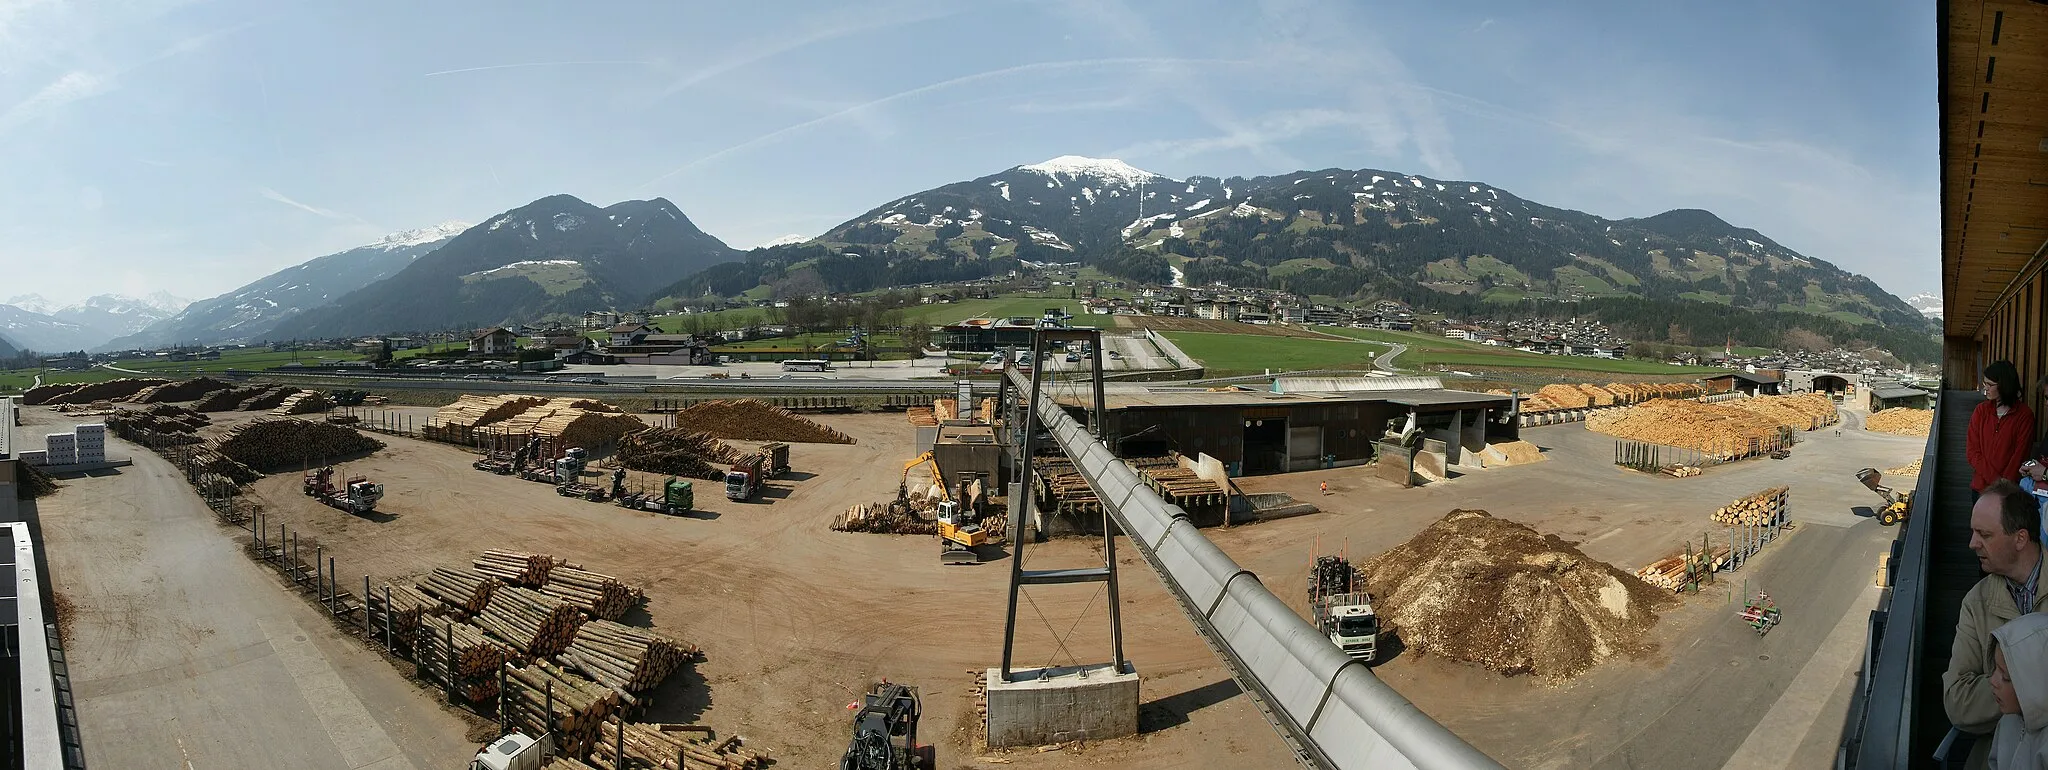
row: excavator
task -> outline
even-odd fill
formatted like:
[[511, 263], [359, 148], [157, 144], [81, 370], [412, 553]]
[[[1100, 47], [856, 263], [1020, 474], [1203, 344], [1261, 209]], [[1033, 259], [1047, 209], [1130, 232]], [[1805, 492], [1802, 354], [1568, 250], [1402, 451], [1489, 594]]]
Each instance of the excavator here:
[[978, 549], [990, 543], [990, 533], [979, 525], [979, 496], [957, 495], [947, 487], [932, 452], [926, 451], [904, 464], [899, 482], [899, 494], [894, 506], [902, 513], [909, 514], [912, 510], [909, 500], [907, 481], [909, 471], [921, 465], [928, 465], [936, 488], [941, 494], [937, 518], [937, 535], [942, 547], [940, 562], [947, 565], [978, 564], [984, 560]]

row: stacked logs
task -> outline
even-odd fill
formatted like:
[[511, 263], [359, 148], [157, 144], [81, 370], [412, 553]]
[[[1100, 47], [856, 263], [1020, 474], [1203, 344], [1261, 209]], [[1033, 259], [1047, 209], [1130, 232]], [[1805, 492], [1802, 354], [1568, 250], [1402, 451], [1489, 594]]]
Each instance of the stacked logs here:
[[556, 654], [569, 646], [584, 619], [580, 610], [573, 604], [551, 596], [520, 587], [502, 587], [493, 592], [488, 605], [473, 619], [476, 625], [527, 654], [539, 656]]
[[261, 478], [261, 474], [242, 463], [207, 448], [195, 447], [189, 451], [187, 458], [194, 472], [217, 474], [225, 477], [239, 484], [249, 484]]
[[570, 757], [557, 756], [540, 770], [600, 770], [590, 765]]
[[441, 605], [436, 599], [412, 586], [384, 584], [371, 598], [380, 605], [384, 604], [384, 597], [389, 596], [389, 604], [383, 609], [390, 614], [390, 629], [395, 641], [411, 642], [421, 624], [422, 618], [436, 613]]
[[467, 616], [475, 615], [484, 611], [497, 591], [499, 581], [483, 573], [445, 568], [437, 568], [418, 584], [420, 590]]
[[797, 443], [826, 443], [855, 444], [855, 439], [843, 433], [783, 409], [755, 399], [709, 400], [676, 412], [674, 424], [709, 433], [718, 438], [761, 441], [779, 441]]
[[617, 620], [639, 603], [645, 597], [641, 591], [627, 586], [614, 577], [565, 566], [558, 566], [545, 574], [545, 585], [540, 589], [542, 593], [567, 602], [595, 618], [606, 620]]
[[[78, 386], [44, 386], [32, 389], [24, 394], [23, 403], [27, 405], [54, 404], [88, 404], [98, 400], [124, 401], [138, 393], [152, 387], [169, 383], [168, 379], [152, 378], [123, 378]], [[45, 390], [45, 388], [61, 388], [64, 390]]]
[[132, 403], [150, 404], [168, 402], [184, 402], [198, 400], [212, 393], [231, 388], [229, 383], [207, 377], [202, 377], [195, 379], [168, 383], [151, 387], [137, 393], [128, 400]]
[[856, 504], [834, 519], [831, 528], [836, 531], [870, 533], [926, 535], [937, 534], [936, 522], [922, 519], [914, 513], [915, 504], [925, 501], [923, 494], [913, 493], [913, 506], [898, 506], [884, 502]]
[[365, 435], [352, 428], [296, 418], [258, 419], [230, 429], [215, 442], [214, 448], [222, 454], [259, 470], [273, 470], [375, 451], [386, 447], [383, 442]]
[[453, 684], [471, 702], [486, 702], [498, 696], [497, 674], [501, 666], [518, 659], [515, 651], [470, 626], [454, 620], [429, 615], [422, 617], [414, 643], [414, 658], [432, 680], [446, 684], [450, 682], [451, 657], [453, 664]]
[[1724, 526], [1745, 525], [1754, 526], [1771, 524], [1778, 519], [1788, 494], [1788, 486], [1778, 486], [1746, 496], [1716, 510], [1711, 517], [1713, 521]]
[[[701, 768], [721, 770], [749, 770], [766, 767], [771, 760], [765, 754], [743, 747], [737, 735], [713, 742], [708, 728], [696, 725], [625, 723], [623, 740], [618, 723], [606, 722], [600, 725], [588, 765], [599, 770], [621, 770], [659, 767], [663, 770], [697, 770]], [[619, 747], [623, 743], [624, 757], [619, 757]]]
[[298, 388], [292, 386], [281, 385], [270, 387], [254, 394], [239, 404], [238, 408], [243, 411], [261, 411], [273, 409], [279, 406], [290, 396], [298, 392]]
[[[564, 755], [582, 756], [591, 749], [600, 725], [618, 710], [619, 694], [612, 689], [572, 674], [545, 661], [535, 661], [532, 665], [524, 667], [508, 664], [504, 669], [506, 680], [501, 702], [505, 719], [511, 726], [524, 730], [531, 735], [554, 732], [558, 747]], [[553, 714], [547, 713], [550, 700], [553, 706]]]
[[528, 587], [539, 587], [546, 584], [550, 572], [559, 562], [548, 554], [520, 552], [492, 549], [486, 551], [472, 562], [475, 570], [511, 584]]
[[626, 435], [621, 441], [617, 454], [620, 463], [628, 469], [691, 478], [717, 480], [722, 479], [726, 465], [739, 459], [740, 453], [709, 434], [678, 428], [651, 428]]
[[577, 632], [573, 643], [556, 657], [566, 665], [576, 669], [600, 683], [630, 693], [640, 693], [654, 689], [679, 667], [697, 659], [699, 651], [694, 645], [659, 635], [649, 630], [624, 625], [608, 620], [596, 620], [582, 626]]
[[1674, 555], [1645, 566], [1635, 572], [1636, 576], [1653, 586], [1674, 591], [1682, 590], [1689, 582], [1688, 578], [1697, 579], [1707, 572], [1716, 570], [1725, 565], [1729, 552], [1727, 547], [1715, 547], [1711, 554], [1704, 557], [1696, 554], [1691, 557], [1696, 567], [1689, 571], [1685, 554]]
[[321, 391], [300, 391], [285, 398], [271, 413], [278, 416], [285, 416], [328, 411], [333, 407], [332, 402]]
[[214, 391], [202, 397], [193, 405], [194, 409], [203, 412], [234, 411], [238, 409], [242, 403], [268, 390], [264, 385]]

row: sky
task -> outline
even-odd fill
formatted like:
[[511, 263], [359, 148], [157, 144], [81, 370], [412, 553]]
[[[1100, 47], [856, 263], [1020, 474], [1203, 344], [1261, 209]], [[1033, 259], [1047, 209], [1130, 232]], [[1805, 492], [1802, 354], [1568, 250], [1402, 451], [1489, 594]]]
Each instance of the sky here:
[[1698, 207], [1907, 296], [1939, 287], [1938, 153], [1933, 4], [1905, 0], [1689, 3], [1364, 2], [1072, 0], [544, 3], [535, 1], [0, 0], [0, 298], [32, 292], [61, 303], [104, 292], [212, 297], [286, 266], [445, 220], [477, 222], [540, 197], [566, 192], [598, 205], [665, 196], [706, 231], [742, 249], [788, 234], [813, 235], [900, 196], [1065, 154], [1113, 157], [1166, 176], [1252, 176], [1304, 169], [1373, 168], [1490, 184], [1538, 202], [1618, 219]]

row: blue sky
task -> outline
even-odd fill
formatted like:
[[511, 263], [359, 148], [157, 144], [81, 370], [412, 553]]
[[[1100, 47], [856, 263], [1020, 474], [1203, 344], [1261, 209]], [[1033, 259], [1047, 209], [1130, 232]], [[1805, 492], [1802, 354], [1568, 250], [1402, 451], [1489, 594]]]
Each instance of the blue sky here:
[[1116, 157], [1163, 175], [1255, 176], [1304, 169], [1369, 167], [1489, 183], [1533, 200], [1615, 218], [1701, 207], [1907, 295], [1938, 287], [1938, 193], [1933, 6], [1923, 2], [1533, 3], [1203, 2], [598, 2], [261, 2], [0, 0], [0, 297], [34, 291], [61, 302], [107, 291], [209, 297], [296, 262], [444, 220], [478, 221], [542, 196], [566, 192], [603, 206], [627, 198], [669, 197], [708, 232], [742, 249], [788, 233], [813, 235], [895, 197], [1064, 154]]

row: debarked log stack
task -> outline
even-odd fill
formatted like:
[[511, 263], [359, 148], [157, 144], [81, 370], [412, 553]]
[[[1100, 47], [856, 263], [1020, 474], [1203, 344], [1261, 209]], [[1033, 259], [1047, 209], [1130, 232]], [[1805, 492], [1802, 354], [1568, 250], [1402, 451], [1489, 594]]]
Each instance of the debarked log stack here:
[[[739, 736], [729, 736], [722, 740], [711, 740], [709, 729], [696, 725], [625, 723], [623, 741], [618, 723], [607, 722], [600, 725], [589, 763], [599, 770], [621, 770], [658, 767], [664, 770], [749, 770], [766, 767], [770, 760], [766, 755], [743, 746]], [[621, 743], [624, 748], [624, 757], [618, 756]]]
[[1788, 487], [1778, 486], [1746, 496], [1716, 510], [1711, 517], [1714, 522], [1727, 526], [1743, 525], [1756, 526], [1772, 524], [1781, 517], [1788, 494]]
[[475, 569], [510, 584], [535, 588], [546, 584], [550, 570], [561, 563], [552, 556], [545, 554], [492, 549], [486, 551], [472, 562]]
[[431, 680], [446, 685], [453, 676], [454, 687], [469, 701], [481, 703], [498, 697], [498, 671], [505, 663], [520, 660], [516, 651], [482, 633], [479, 629], [457, 621], [430, 615], [422, 618], [414, 649], [415, 659]]
[[645, 629], [628, 626], [607, 620], [598, 620], [583, 625], [577, 632], [574, 642], [557, 657], [564, 663], [603, 684], [630, 693], [646, 692], [656, 687], [683, 664], [695, 661], [699, 654], [698, 647]]
[[[440, 606], [439, 601], [413, 586], [384, 584], [379, 591], [370, 597], [371, 602], [382, 610], [390, 611], [390, 629], [394, 643], [411, 645], [423, 617], [436, 613]], [[383, 632], [384, 628], [372, 628], [373, 633]], [[384, 606], [388, 595], [389, 607]]]
[[[586, 754], [598, 734], [598, 726], [618, 710], [619, 696], [612, 689], [575, 675], [544, 661], [537, 661], [529, 666], [507, 665], [505, 688], [502, 701], [505, 717], [510, 725], [536, 735], [552, 731], [557, 736], [557, 746], [563, 754], [577, 756]], [[553, 714], [547, 712], [551, 701]]]
[[560, 599], [528, 589], [510, 586], [497, 588], [487, 605], [474, 619], [475, 625], [529, 655], [541, 656], [554, 655], [570, 645], [584, 619], [582, 612], [574, 605]]
[[419, 582], [418, 587], [424, 592], [466, 616], [478, 614], [485, 609], [499, 585], [499, 581], [484, 573], [448, 568], [438, 568]]
[[614, 577], [565, 566], [558, 566], [547, 572], [545, 585], [540, 589], [542, 593], [566, 601], [596, 618], [607, 620], [616, 620], [622, 617], [645, 597], [638, 589], [629, 587]]

